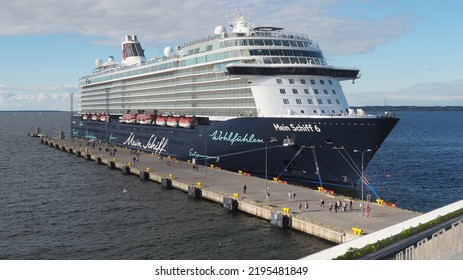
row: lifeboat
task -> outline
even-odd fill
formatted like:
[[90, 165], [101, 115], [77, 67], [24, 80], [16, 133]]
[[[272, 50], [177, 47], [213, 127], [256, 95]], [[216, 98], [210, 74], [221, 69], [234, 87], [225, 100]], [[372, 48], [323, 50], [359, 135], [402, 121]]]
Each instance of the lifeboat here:
[[169, 116], [167, 119], [167, 126], [174, 127], [178, 127], [179, 123], [179, 118], [174, 116]]
[[89, 116], [89, 115], [90, 114], [86, 113], [82, 115], [82, 119], [84, 120], [88, 120]]
[[127, 113], [122, 116], [123, 120], [123, 122], [128, 123], [136, 123], [137, 118], [137, 114], [133, 114]]
[[98, 121], [100, 118], [100, 114], [95, 114], [97, 113], [93, 114], [92, 115], [91, 117], [92, 121]]
[[157, 125], [162, 126], [166, 126], [167, 124], [167, 118], [166, 116], [158, 115], [155, 122], [156, 124]]
[[150, 114], [138, 114], [136, 122], [140, 124], [151, 124], [154, 117], [154, 115]]
[[194, 118], [192, 117], [181, 117], [179, 120], [179, 126], [183, 128], [191, 128], [193, 126]]
[[109, 115], [105, 114], [101, 114], [99, 120], [103, 122], [108, 122], [109, 120]]

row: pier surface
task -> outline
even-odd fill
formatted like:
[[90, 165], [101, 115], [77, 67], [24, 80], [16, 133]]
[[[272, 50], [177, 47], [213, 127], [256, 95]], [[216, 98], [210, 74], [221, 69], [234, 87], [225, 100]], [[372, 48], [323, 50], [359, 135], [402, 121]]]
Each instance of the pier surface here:
[[[202, 198], [224, 204], [224, 199], [233, 200], [237, 205], [236, 209], [265, 219], [270, 220], [277, 214], [290, 220], [287, 227], [319, 237], [338, 244], [344, 243], [372, 233], [421, 215], [421, 213], [371, 202], [369, 216], [362, 215], [360, 207], [361, 200], [352, 198], [353, 204], [353, 210], [349, 209], [349, 197], [344, 196], [270, 180], [266, 180], [244, 173], [221, 170], [220, 167], [199, 165], [198, 170], [194, 169], [192, 163], [173, 159], [159, 157], [158, 155], [141, 152], [138, 161], [136, 155], [132, 154], [130, 149], [120, 147], [108, 146], [109, 152], [105, 144], [98, 144], [76, 139], [53, 139], [41, 138], [41, 142], [54, 148], [106, 165], [111, 168], [118, 169], [127, 174], [133, 174], [138, 176], [145, 175], [147, 179], [161, 183], [167, 179], [171, 181], [172, 187], [190, 193], [192, 188], [199, 190]], [[347, 211], [329, 211], [328, 204], [346, 200], [347, 206]], [[289, 199], [288, 192], [296, 193], [295, 199]], [[320, 202], [323, 197], [326, 206], [321, 207]], [[267, 184], [270, 197], [266, 195]], [[306, 211], [305, 207], [307, 201], [309, 206]], [[246, 185], [246, 193], [244, 193], [244, 185]], [[302, 207], [299, 211], [299, 203]], [[114, 149], [118, 150], [113, 154]]]

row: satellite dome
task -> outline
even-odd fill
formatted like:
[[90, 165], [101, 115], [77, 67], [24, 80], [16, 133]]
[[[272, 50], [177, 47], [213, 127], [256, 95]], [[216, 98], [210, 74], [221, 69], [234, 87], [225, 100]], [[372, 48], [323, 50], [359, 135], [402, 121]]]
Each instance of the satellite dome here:
[[96, 67], [100, 67], [103, 63], [104, 62], [100, 59], [96, 59], [95, 62]]
[[172, 56], [174, 53], [174, 49], [173, 51], [172, 47], [166, 47], [164, 50], [164, 55], [167, 57]]
[[219, 35], [226, 32], [226, 30], [224, 26], [219, 25], [219, 26], [216, 27], [214, 31], [215, 36], [216, 35]]

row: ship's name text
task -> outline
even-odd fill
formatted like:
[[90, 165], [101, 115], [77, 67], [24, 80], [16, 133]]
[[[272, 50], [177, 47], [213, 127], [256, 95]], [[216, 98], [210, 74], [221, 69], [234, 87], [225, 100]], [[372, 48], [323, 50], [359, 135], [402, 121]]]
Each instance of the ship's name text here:
[[255, 134], [248, 134], [242, 135], [238, 133], [232, 132], [224, 132], [216, 130], [216, 131], [209, 135], [213, 141], [222, 141], [229, 142], [231, 146], [232, 145], [236, 142], [240, 143], [264, 143], [264, 140], [263, 140], [259, 138], [255, 138]]
[[134, 147], [138, 147], [140, 148], [153, 150], [155, 153], [159, 154], [162, 152], [166, 151], [166, 147], [168, 143], [168, 139], [164, 138], [158, 141], [154, 134], [152, 135], [146, 144], [141, 143], [138, 138], [135, 138], [135, 134], [132, 132], [125, 142], [122, 144]]
[[274, 129], [277, 131], [286, 131], [305, 132], [321, 132], [321, 127], [320, 129], [317, 125], [307, 124], [298, 124], [296, 125], [291, 123], [288, 125], [280, 124], [282, 125], [273, 123]]

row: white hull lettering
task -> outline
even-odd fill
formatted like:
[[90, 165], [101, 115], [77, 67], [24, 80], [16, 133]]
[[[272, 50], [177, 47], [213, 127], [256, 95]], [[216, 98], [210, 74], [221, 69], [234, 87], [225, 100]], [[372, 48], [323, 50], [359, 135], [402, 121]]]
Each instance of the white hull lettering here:
[[165, 147], [166, 147], [168, 143], [168, 139], [164, 138], [160, 139], [162, 140], [157, 141], [157, 137], [153, 134], [145, 145], [144, 145], [137, 139], [135, 139], [135, 134], [132, 132], [125, 142], [122, 144], [130, 146], [135, 147], [152, 150], [153, 151], [157, 154], [159, 154], [162, 152], [166, 151]]
[[291, 123], [288, 125], [273, 124], [275, 130], [278, 131], [285, 131], [304, 132], [315, 132], [319, 133], [321, 132], [321, 128], [316, 125], [308, 124], [298, 124], [296, 125]]
[[261, 139], [257, 138], [256, 139], [254, 134], [250, 134], [240, 135], [239, 133], [231, 132], [224, 132], [216, 130], [210, 135], [209, 135], [213, 141], [220, 141], [229, 142], [231, 146], [232, 145], [236, 142], [241, 143], [263, 143], [265, 142]]

